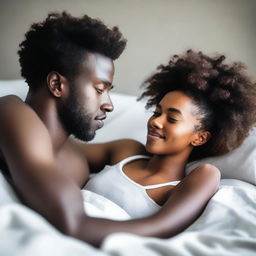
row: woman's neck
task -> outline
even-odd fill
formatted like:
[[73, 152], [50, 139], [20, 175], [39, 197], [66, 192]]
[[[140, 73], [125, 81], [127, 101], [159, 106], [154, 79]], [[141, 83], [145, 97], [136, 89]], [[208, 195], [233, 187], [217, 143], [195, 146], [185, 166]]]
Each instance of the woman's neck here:
[[173, 180], [181, 180], [185, 175], [185, 167], [187, 163], [190, 154], [184, 153], [183, 154], [175, 155], [153, 155], [149, 161], [148, 160], [147, 166], [146, 168], [157, 175], [161, 176], [164, 179], [172, 181]]

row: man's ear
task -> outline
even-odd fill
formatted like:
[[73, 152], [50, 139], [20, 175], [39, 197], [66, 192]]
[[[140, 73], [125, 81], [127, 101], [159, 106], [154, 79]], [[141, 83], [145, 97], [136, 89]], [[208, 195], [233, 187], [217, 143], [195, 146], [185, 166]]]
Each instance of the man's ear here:
[[47, 85], [51, 93], [56, 97], [61, 97], [63, 92], [64, 86], [64, 77], [59, 74], [58, 72], [52, 71], [47, 75]]
[[193, 139], [191, 143], [194, 146], [200, 146], [206, 143], [211, 137], [211, 133], [208, 131], [200, 131], [196, 133], [193, 137]]

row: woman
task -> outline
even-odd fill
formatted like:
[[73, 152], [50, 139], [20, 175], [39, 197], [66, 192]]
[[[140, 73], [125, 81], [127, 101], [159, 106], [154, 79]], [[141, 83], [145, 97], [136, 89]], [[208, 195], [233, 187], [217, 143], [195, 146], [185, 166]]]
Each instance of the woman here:
[[[89, 180], [84, 188], [106, 197], [120, 206], [133, 218], [140, 218], [152, 215], [157, 212], [166, 204], [173, 204], [174, 213], [173, 220], [176, 224], [173, 228], [179, 230], [193, 221], [200, 213], [217, 188], [221, 174], [217, 168], [209, 164], [200, 166], [193, 170], [189, 175], [185, 176], [185, 167], [189, 161], [208, 156], [225, 154], [238, 147], [246, 137], [250, 129], [256, 122], [256, 86], [244, 73], [244, 66], [240, 63], [235, 63], [228, 65], [224, 63], [225, 56], [209, 57], [200, 52], [189, 50], [184, 55], [172, 57], [168, 65], [159, 67], [159, 71], [151, 76], [145, 83], [146, 89], [141, 98], [148, 97], [147, 107], [156, 106], [152, 116], [148, 121], [148, 133], [145, 147], [138, 142], [130, 140], [120, 140], [107, 143], [86, 145], [78, 142], [79, 147], [83, 150], [86, 156], [91, 170], [95, 172], [102, 171]], [[160, 212], [160, 216], [164, 214], [164, 207]]]

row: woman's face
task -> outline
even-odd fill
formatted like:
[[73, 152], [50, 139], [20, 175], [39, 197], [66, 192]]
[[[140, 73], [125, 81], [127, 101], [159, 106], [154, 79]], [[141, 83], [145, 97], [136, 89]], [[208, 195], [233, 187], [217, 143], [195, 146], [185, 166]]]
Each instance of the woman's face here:
[[175, 155], [187, 151], [188, 155], [194, 147], [192, 145], [195, 139], [198, 139], [198, 135], [194, 127], [201, 124], [198, 116], [194, 115], [196, 106], [190, 97], [180, 91], [173, 91], [168, 93], [167, 93], [156, 107], [155, 111], [152, 116], [148, 121], [148, 132], [146, 146], [147, 151], [153, 154], [166, 155]]

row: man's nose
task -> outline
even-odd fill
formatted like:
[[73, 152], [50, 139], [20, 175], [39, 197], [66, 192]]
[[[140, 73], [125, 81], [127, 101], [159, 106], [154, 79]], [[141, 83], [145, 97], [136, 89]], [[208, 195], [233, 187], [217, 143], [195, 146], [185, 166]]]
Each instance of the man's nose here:
[[113, 104], [109, 95], [107, 95], [103, 102], [101, 106], [101, 110], [107, 112], [111, 112], [115, 109], [114, 108]]

